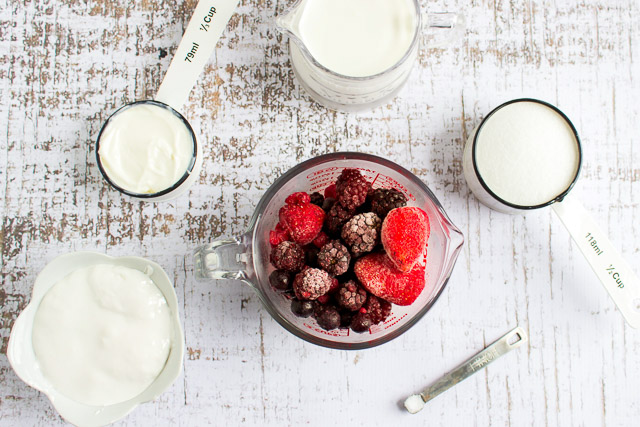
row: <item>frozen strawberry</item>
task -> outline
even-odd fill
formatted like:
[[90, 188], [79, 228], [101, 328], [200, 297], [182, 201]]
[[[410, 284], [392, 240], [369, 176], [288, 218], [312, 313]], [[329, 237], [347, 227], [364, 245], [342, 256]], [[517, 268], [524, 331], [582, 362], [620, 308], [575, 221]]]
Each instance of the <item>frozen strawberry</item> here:
[[375, 253], [366, 255], [358, 260], [354, 266], [354, 271], [358, 279], [367, 290], [372, 294], [391, 303], [403, 306], [411, 305], [419, 296], [425, 286], [425, 270], [423, 266], [419, 265], [409, 272], [404, 273], [398, 270], [388, 256], [383, 253]]
[[325, 199], [329, 198], [334, 199], [336, 199], [337, 195], [336, 194], [336, 184], [331, 184], [330, 186], [326, 187], [324, 191], [324, 195]]
[[275, 228], [275, 229], [270, 231], [269, 238], [270, 243], [272, 247], [277, 247], [281, 242], [287, 241], [291, 239], [289, 232], [281, 223], [278, 223]]
[[388, 256], [398, 269], [403, 272], [410, 272], [423, 255], [425, 250], [430, 233], [430, 226], [428, 216], [422, 209], [415, 207], [402, 207], [391, 210], [384, 220], [381, 232], [381, 241]]
[[325, 217], [325, 212], [318, 206], [310, 203], [310, 198], [308, 194], [304, 193], [294, 193], [285, 199], [287, 203], [280, 209], [279, 214], [280, 223], [288, 230], [292, 240], [301, 245], [305, 245], [311, 243], [321, 231]]

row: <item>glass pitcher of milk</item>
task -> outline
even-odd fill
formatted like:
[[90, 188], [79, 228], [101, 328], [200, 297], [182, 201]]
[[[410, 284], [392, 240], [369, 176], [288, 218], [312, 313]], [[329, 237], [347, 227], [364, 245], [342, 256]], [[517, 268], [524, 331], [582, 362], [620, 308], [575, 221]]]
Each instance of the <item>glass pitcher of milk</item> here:
[[[291, 9], [277, 19], [278, 29], [289, 36], [290, 57], [293, 70], [299, 82], [314, 100], [331, 109], [347, 111], [360, 111], [382, 105], [393, 99], [406, 81], [417, 58], [423, 27], [423, 18], [418, 0], [298, 0]], [[447, 44], [461, 33], [462, 16], [452, 13], [426, 14], [427, 39], [430, 46]]]

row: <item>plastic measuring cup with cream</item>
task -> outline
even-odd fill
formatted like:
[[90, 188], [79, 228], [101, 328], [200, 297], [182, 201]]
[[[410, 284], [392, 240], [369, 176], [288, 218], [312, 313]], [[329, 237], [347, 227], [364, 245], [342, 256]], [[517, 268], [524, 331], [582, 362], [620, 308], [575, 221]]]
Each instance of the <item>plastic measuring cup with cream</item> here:
[[578, 177], [581, 164], [581, 144], [574, 126], [562, 112], [552, 105], [535, 99], [515, 99], [495, 108], [471, 134], [465, 146], [463, 162], [464, 174], [470, 189], [481, 202], [495, 210], [507, 213], [522, 213], [551, 205], [628, 323], [635, 328], [640, 328], [640, 280], [616, 250], [582, 205], [574, 197], [567, 197]]
[[41, 301], [34, 319], [32, 337], [34, 351], [42, 373], [57, 391], [76, 402], [96, 406], [104, 406], [122, 402], [135, 397], [149, 387], [164, 368], [171, 346], [172, 334], [170, 312], [166, 300], [149, 276], [138, 270], [122, 266], [98, 264], [73, 271], [53, 285]]

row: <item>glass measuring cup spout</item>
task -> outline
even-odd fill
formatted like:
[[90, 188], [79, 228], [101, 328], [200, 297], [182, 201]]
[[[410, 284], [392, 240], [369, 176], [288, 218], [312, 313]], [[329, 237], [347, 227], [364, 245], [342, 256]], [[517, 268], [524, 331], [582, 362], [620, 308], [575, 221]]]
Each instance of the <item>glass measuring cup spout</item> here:
[[[392, 162], [375, 156], [359, 153], [335, 153], [314, 158], [302, 163], [288, 171], [271, 186], [259, 201], [246, 232], [237, 238], [218, 240], [195, 249], [194, 259], [196, 277], [200, 279], [235, 279], [250, 285], [256, 292], [266, 310], [281, 326], [302, 339], [325, 347], [341, 349], [359, 349], [372, 347], [388, 341], [402, 334], [417, 322], [432, 306], [444, 290], [464, 240], [461, 232], [450, 220], [438, 200], [424, 183], [409, 171]], [[295, 192], [321, 192], [338, 178], [343, 168], [357, 168], [372, 183], [374, 188], [395, 188], [407, 197], [409, 205], [421, 207], [429, 216], [431, 224], [431, 234], [428, 244], [429, 251], [425, 278], [427, 283], [422, 293], [412, 305], [403, 307], [394, 306], [390, 316], [385, 323], [372, 327], [368, 333], [360, 334], [350, 333], [349, 329], [322, 330], [312, 318], [299, 318], [292, 313], [289, 298], [271, 288], [268, 277], [274, 269], [269, 260], [271, 249], [269, 241], [269, 232], [274, 229], [279, 220], [278, 212], [288, 195]]]

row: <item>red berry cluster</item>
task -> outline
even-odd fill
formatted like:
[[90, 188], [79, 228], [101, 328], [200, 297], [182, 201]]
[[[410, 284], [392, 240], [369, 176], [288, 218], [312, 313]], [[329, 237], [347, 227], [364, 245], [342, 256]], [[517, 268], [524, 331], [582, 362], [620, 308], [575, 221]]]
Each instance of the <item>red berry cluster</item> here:
[[419, 261], [424, 258], [429, 231], [428, 217], [421, 208], [404, 208], [407, 199], [396, 190], [373, 191], [371, 185], [357, 169], [344, 169], [336, 182], [325, 189], [324, 194], [299, 192], [289, 195], [279, 213], [279, 222], [269, 236], [272, 249], [270, 256], [271, 264], [277, 269], [270, 274], [270, 282], [273, 288], [291, 298], [291, 311], [298, 317], [313, 317], [323, 329], [348, 328], [358, 333], [367, 332], [371, 326], [385, 321], [391, 313], [392, 304], [409, 305], [418, 297], [425, 285], [425, 263]]

